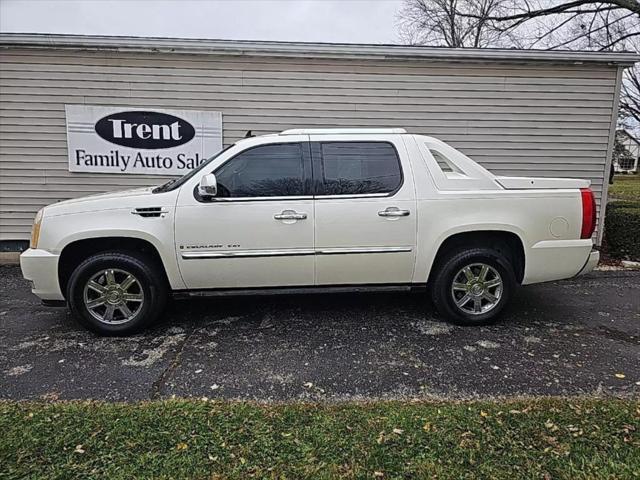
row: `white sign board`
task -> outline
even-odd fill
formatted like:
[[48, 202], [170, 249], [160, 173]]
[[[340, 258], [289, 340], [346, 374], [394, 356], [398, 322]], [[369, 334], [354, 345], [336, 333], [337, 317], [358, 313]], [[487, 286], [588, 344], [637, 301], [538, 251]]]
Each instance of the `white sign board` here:
[[220, 112], [208, 111], [149, 109], [137, 107], [112, 107], [77, 105], [65, 105], [66, 119], [69, 171], [74, 172], [174, 175], [183, 175], [222, 149], [222, 116]]

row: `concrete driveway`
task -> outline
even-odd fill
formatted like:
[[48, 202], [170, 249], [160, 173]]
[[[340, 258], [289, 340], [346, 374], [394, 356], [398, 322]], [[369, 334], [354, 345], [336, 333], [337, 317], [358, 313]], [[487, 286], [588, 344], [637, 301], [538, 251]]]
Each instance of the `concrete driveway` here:
[[16, 266], [0, 266], [0, 399], [82, 399], [131, 400], [168, 397], [173, 395], [275, 401], [285, 400], [336, 401], [355, 399], [440, 398], [467, 398], [532, 395], [594, 395], [640, 396], [640, 272], [597, 272], [582, 278], [521, 288], [501, 324], [484, 328], [457, 328], [437, 320], [421, 294], [354, 294], [198, 300], [174, 302], [162, 323], [146, 333], [128, 338], [99, 338], [75, 325], [66, 309], [44, 307], [30, 293]]

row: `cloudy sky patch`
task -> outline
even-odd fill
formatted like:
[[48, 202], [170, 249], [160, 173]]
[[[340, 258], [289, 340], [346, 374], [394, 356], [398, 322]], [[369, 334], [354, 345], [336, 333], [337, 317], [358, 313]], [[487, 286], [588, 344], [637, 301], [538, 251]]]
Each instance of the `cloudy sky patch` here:
[[0, 31], [4, 32], [81, 34], [230, 39], [370, 43], [397, 43], [396, 14], [403, 3], [399, 0], [168, 0], [0, 0]]

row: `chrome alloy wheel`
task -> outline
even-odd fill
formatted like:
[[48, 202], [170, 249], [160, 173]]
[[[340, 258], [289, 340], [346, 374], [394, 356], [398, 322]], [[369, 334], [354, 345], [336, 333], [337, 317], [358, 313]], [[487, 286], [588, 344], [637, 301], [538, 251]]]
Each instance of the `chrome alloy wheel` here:
[[142, 308], [144, 301], [144, 293], [141, 285], [137, 278], [130, 273], [120, 269], [104, 269], [93, 275], [85, 285], [83, 297], [85, 305], [92, 316], [100, 322], [112, 325], [120, 324], [128, 322], [135, 318]]
[[503, 282], [502, 278], [496, 269], [488, 265], [481, 263], [474, 263], [464, 267], [454, 276], [451, 291], [454, 302], [458, 308], [466, 313], [474, 315], [484, 314], [495, 308], [498, 304], [503, 292]]

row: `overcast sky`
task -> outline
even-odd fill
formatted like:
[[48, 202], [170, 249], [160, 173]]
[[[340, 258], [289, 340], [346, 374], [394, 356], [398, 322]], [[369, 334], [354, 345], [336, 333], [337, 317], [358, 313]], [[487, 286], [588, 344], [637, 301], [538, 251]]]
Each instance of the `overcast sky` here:
[[94, 34], [227, 39], [344, 42], [369, 43], [397, 43], [396, 26], [396, 14], [403, 0], [27, 0], [0, 0], [0, 31], [5, 32]]

